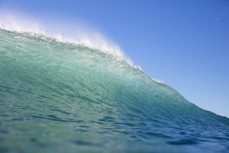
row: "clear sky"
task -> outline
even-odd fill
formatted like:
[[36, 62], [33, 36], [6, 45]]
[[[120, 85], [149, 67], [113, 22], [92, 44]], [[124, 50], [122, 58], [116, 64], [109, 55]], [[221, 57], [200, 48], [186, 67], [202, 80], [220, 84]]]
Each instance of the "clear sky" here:
[[218, 114], [229, 117], [229, 0], [223, 0], [137, 0], [55, 0], [0, 0], [0, 7], [5, 7], [18, 10], [31, 16], [42, 17], [49, 17], [48, 19], [52, 20], [50, 17], [61, 19], [66, 19], [80, 21], [96, 29], [112, 40], [121, 47], [124, 53], [137, 64], [141, 66], [148, 75], [159, 80], [161, 80], [175, 89], [191, 102], [204, 109], [209, 110]]

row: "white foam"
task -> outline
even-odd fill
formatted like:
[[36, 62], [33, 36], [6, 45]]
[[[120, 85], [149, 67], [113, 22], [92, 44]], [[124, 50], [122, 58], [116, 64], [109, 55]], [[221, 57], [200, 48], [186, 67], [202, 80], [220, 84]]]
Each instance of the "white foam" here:
[[152, 80], [159, 83], [164, 84], [166, 84], [162, 81], [151, 77]]

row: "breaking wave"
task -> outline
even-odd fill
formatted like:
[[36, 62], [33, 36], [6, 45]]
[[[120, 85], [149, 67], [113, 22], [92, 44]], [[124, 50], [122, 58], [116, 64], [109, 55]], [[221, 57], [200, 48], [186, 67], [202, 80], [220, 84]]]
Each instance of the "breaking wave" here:
[[147, 76], [141, 69], [137, 68], [124, 56], [119, 47], [109, 42], [100, 35], [96, 37], [90, 36], [70, 39], [58, 34], [48, 32], [30, 20], [23, 20], [1, 14], [0, 21], [0, 134], [0, 152], [7, 152], [55, 152], [169, 152], [202, 152], [206, 150], [210, 152], [227, 152], [229, 148], [229, 119], [201, 109], [189, 102], [175, 90], [163, 83], [154, 80]]

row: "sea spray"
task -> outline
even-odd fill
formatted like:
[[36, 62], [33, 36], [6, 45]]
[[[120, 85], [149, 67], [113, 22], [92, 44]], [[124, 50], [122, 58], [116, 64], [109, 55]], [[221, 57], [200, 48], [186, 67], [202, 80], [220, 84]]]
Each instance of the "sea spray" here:
[[[120, 60], [125, 60], [131, 65], [136, 67], [140, 69], [140, 67], [133, 64], [133, 63], [129, 58], [124, 55], [119, 46], [114, 43], [98, 32], [87, 26], [80, 23], [67, 23], [71, 21], [52, 21], [52, 24], [47, 24], [47, 21], [43, 21], [37, 20], [18, 12], [0, 9], [0, 28], [4, 30], [12, 31], [22, 33], [26, 33], [30, 35], [39, 36], [43, 36], [51, 38], [56, 40], [56, 41], [75, 44], [82, 45], [116, 56]], [[64, 22], [64, 24], [60, 23]]]

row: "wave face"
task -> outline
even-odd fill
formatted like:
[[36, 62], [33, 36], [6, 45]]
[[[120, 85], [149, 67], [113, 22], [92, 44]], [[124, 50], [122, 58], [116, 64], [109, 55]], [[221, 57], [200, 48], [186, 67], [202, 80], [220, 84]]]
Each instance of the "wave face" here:
[[196, 152], [227, 152], [229, 149], [229, 119], [201, 109], [186, 100], [177, 92], [165, 84], [153, 80], [145, 74], [141, 70], [134, 67], [124, 60], [118, 58], [112, 54], [105, 53], [95, 49], [91, 49], [85, 46], [67, 43], [62, 43], [50, 38], [24, 33], [12, 32], [4, 30], [0, 30], [0, 152], [21, 152], [26, 153], [35, 152], [66, 152], [70, 153], [79, 152]]

